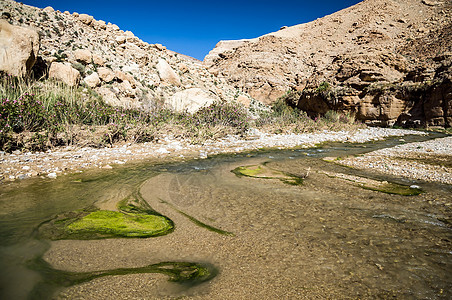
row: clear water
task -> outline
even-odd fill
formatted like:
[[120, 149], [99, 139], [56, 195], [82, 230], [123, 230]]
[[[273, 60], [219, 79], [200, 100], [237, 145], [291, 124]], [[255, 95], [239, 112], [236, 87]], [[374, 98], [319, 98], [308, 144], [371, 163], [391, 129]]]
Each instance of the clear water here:
[[[0, 299], [19, 299], [36, 298], [36, 288], [43, 279], [43, 274], [27, 268], [28, 262], [42, 256], [57, 269], [80, 272], [139, 266], [164, 261], [191, 261], [212, 263], [221, 271], [216, 278], [199, 287], [182, 287], [167, 283], [166, 278], [152, 279], [140, 274], [108, 277], [59, 291], [61, 297], [98, 299], [131, 297], [149, 299], [170, 296], [186, 296], [203, 299], [238, 298], [261, 299], [290, 298], [387, 298], [391, 297], [432, 299], [451, 298], [452, 276], [452, 233], [450, 221], [451, 186], [410, 181], [399, 178], [362, 172], [324, 162], [321, 157], [358, 154], [402, 143], [397, 137], [385, 141], [365, 144], [328, 144], [321, 148], [249, 153], [232, 156], [219, 156], [211, 159], [161, 165], [147, 163], [110, 170], [94, 171], [60, 177], [56, 180], [34, 179], [0, 185]], [[117, 239], [94, 241], [44, 241], [36, 238], [35, 232], [39, 225], [59, 213], [83, 208], [92, 204], [119, 200], [136, 191], [155, 209], [175, 221], [176, 231], [167, 236], [149, 239]], [[365, 190], [338, 179], [325, 177], [322, 170], [344, 173], [407, 184], [418, 184], [426, 191], [423, 195], [407, 197]], [[272, 168], [288, 172], [299, 173], [311, 168], [311, 173], [302, 186], [290, 186], [279, 181], [237, 177], [229, 171], [238, 166], [256, 164], [267, 161]], [[189, 219], [187, 215], [205, 224], [235, 234], [226, 236], [210, 231]], [[404, 137], [405, 142], [423, 140], [429, 137]], [[142, 284], [142, 280], [155, 284]]]

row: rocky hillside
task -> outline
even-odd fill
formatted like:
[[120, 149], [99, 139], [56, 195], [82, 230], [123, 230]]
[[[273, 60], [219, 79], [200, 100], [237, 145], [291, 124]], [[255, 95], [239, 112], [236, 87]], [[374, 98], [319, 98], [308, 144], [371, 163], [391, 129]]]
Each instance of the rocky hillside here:
[[46, 76], [60, 80], [71, 86], [86, 85], [103, 97], [107, 103], [127, 107], [140, 107], [147, 108], [164, 103], [177, 110], [186, 110], [193, 111], [204, 105], [220, 99], [227, 100], [238, 99], [249, 106], [251, 100], [247, 95], [238, 92], [227, 84], [225, 80], [212, 75], [198, 60], [171, 51], [161, 44], [149, 44], [141, 40], [129, 31], [123, 31], [116, 25], [100, 20], [96, 20], [90, 15], [56, 11], [50, 7], [40, 9], [10, 0], [1, 0], [0, 5], [1, 12], [0, 29], [0, 70], [13, 75], [24, 75], [31, 72], [36, 77]]
[[358, 119], [374, 124], [387, 125], [438, 125], [450, 127], [452, 123], [452, 71], [452, 2], [448, 0], [366, 0], [356, 5], [312, 22], [291, 27], [283, 27], [278, 31], [251, 40], [222, 41], [206, 56], [204, 63], [212, 73], [224, 78], [232, 85], [264, 103], [271, 103], [289, 90], [295, 90], [300, 93], [291, 104], [313, 115], [322, 114], [331, 109], [354, 112]]

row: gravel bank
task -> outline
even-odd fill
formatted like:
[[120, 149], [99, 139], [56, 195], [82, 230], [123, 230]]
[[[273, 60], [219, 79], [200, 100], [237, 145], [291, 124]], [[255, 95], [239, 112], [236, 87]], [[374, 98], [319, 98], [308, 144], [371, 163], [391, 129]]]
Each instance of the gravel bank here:
[[341, 164], [362, 169], [371, 169], [388, 174], [401, 176], [413, 179], [417, 179], [426, 181], [447, 183], [452, 185], [452, 137], [446, 137], [428, 141], [412, 143], [401, 145], [391, 148], [382, 149], [357, 157], [351, 157], [337, 162]]
[[336, 132], [324, 131], [316, 133], [298, 135], [294, 134], [284, 135], [266, 134], [252, 129], [246, 137], [230, 136], [216, 141], [212, 141], [202, 145], [190, 145], [188, 141], [175, 138], [168, 136], [156, 143], [126, 144], [103, 149], [69, 147], [61, 148], [52, 151], [32, 153], [31, 152], [23, 153], [16, 151], [11, 155], [0, 151], [0, 181], [11, 181], [19, 179], [24, 179], [35, 176], [43, 176], [54, 178], [62, 174], [93, 168], [109, 168], [129, 162], [150, 159], [182, 159], [203, 158], [222, 153], [230, 153], [254, 150], [264, 148], [290, 148], [299, 146], [310, 147], [323, 142], [345, 142], [362, 143], [385, 138], [391, 136], [402, 136], [412, 134], [423, 135], [423, 132], [398, 129], [374, 128], [368, 128], [354, 131], [342, 131]]

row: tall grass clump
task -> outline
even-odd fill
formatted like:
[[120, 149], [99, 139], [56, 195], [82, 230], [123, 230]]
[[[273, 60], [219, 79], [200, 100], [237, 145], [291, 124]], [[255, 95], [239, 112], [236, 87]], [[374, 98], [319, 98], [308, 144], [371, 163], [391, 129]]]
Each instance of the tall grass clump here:
[[186, 130], [186, 136], [191, 139], [192, 142], [196, 144], [202, 143], [207, 140], [219, 138], [229, 134], [240, 135], [244, 135], [250, 126], [250, 118], [247, 112], [240, 104], [223, 101], [218, 101], [208, 106], [202, 108], [193, 114], [181, 114], [180, 119]]
[[150, 114], [137, 109], [130, 109], [114, 107], [105, 103], [96, 93], [86, 88], [72, 88], [60, 83], [48, 80], [44, 82], [33, 82], [9, 76], [2, 76], [0, 83], [0, 149], [4, 151], [11, 151], [17, 149], [44, 150], [54, 146], [71, 144], [80, 142], [92, 146], [102, 146], [129, 137], [135, 140], [146, 141], [152, 139], [146, 127], [150, 124], [157, 124], [163, 119], [160, 114]]

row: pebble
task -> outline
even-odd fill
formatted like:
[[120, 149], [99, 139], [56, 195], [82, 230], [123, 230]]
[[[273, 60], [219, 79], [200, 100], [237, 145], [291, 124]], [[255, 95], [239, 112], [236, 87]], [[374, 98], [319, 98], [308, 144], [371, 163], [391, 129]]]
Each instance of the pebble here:
[[46, 176], [49, 178], [52, 178], [53, 179], [57, 178], [57, 174], [53, 172], [54, 173], [50, 173]]

